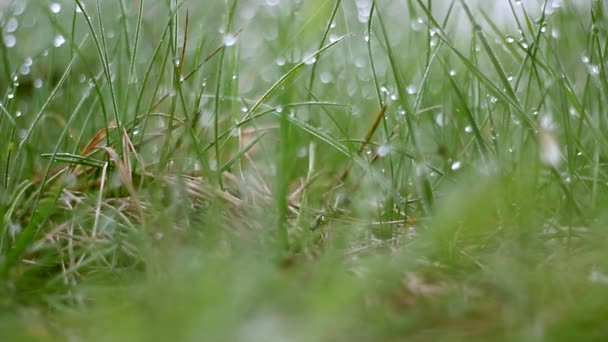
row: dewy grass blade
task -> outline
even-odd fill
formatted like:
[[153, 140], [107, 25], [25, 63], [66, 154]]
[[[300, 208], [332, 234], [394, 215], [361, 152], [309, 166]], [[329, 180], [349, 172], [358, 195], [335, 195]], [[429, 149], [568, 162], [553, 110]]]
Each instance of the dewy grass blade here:
[[[318, 50], [322, 49], [326, 42], [335, 19], [338, 11], [341, 5], [342, 0], [335, 0], [335, 3], [328, 20], [319, 45]], [[310, 77], [308, 85], [308, 90], [311, 94], [313, 92], [313, 88], [316, 75], [317, 63], [313, 63]]]
[[[265, 92], [257, 102], [253, 105], [249, 111], [248, 116], [254, 114], [267, 99], [288, 79], [296, 73], [303, 67], [305, 66], [308, 61], [302, 61], [294, 66], [294, 67], [287, 72]], [[350, 37], [352, 35], [346, 35], [339, 38], [335, 41], [327, 45], [310, 56], [309, 58], [317, 58], [330, 48], [340, 43], [344, 40]]]
[[[55, 86], [53, 90], [39, 110], [35, 116], [26, 132], [22, 138], [20, 142], [18, 147], [18, 151], [21, 151], [25, 144], [27, 143], [38, 123], [46, 111], [48, 107], [59, 91], [61, 87], [68, 77], [72, 68], [75, 63], [77, 59], [78, 55], [73, 56], [65, 70], [62, 75], [60, 79]], [[81, 49], [87, 39], [86, 36], [80, 45]]]

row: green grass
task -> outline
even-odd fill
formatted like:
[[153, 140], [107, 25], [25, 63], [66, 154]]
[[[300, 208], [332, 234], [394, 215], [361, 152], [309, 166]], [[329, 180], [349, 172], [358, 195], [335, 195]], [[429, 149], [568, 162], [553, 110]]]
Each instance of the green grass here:
[[513, 340], [606, 340], [608, 269], [607, 243], [608, 157], [606, 102], [608, 95], [608, 9], [603, 1], [500, 1], [501, 11], [459, 0], [357, 1], [323, 0], [275, 1], [48, 1], [12, 1], [0, 11], [4, 45], [0, 44], [0, 326], [4, 341], [158, 341]]

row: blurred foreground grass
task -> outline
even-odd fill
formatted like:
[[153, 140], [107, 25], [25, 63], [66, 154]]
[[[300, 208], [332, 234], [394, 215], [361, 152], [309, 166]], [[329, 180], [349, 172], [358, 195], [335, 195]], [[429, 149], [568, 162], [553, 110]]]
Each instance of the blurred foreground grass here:
[[602, 1], [498, 1], [494, 4], [468, 1], [204, 1], [31, 1], [3, 3], [0, 85], [0, 322], [1, 340], [163, 341], [458, 340], [607, 340], [608, 299], [607, 217], [607, 175], [606, 101], [608, 97], [606, 4]]

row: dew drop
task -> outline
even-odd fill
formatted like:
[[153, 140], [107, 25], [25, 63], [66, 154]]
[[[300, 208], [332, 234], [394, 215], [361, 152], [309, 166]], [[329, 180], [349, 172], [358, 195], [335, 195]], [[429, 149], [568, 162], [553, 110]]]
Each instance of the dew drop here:
[[14, 35], [8, 34], [9, 35], [4, 35], [3, 40], [4, 44], [7, 48], [11, 48], [15, 46], [16, 44], [16, 38]]
[[592, 75], [598, 75], [600, 70], [600, 67], [597, 65], [589, 65], [588, 70], [589, 68], [589, 73]]
[[314, 54], [310, 54], [304, 58], [304, 64], [308, 65], [312, 65], [312, 64], [316, 63], [317, 59], [315, 55]]
[[448, 122], [447, 121], [447, 117], [442, 113], [440, 113], [436, 115], [435, 120], [436, 124], [441, 127], [445, 126]]
[[455, 161], [451, 166], [451, 170], [455, 171], [461, 169], [462, 167], [462, 162], [460, 161]]
[[57, 3], [52, 3], [50, 6], [50, 11], [55, 14], [57, 14], [61, 11], [62, 7], [61, 4]]
[[64, 36], [60, 35], [58, 35], [54, 38], [53, 43], [53, 44], [55, 47], [59, 47], [65, 44], [66, 40], [65, 40]]
[[226, 47], [230, 47], [235, 45], [237, 40], [235, 35], [231, 33], [228, 33], [223, 36], [223, 43]]
[[390, 146], [386, 145], [381, 145], [377, 148], [376, 152], [379, 157], [383, 157], [387, 156], [390, 152]]
[[16, 18], [12, 17], [7, 22], [4, 29], [6, 33], [11, 33], [16, 31], [19, 25], [18, 21]]
[[547, 165], [555, 167], [559, 166], [561, 159], [560, 149], [558, 144], [555, 138], [546, 130], [542, 130], [539, 135], [540, 153], [541, 161]]
[[333, 75], [329, 72], [326, 71], [326, 72], [321, 73], [320, 78], [321, 82], [325, 84], [326, 84], [330, 83], [333, 79]]

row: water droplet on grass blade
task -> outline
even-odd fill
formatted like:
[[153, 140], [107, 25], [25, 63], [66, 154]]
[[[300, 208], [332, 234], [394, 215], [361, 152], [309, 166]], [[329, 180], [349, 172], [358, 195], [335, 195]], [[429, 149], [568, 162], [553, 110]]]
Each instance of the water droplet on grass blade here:
[[561, 159], [561, 155], [559, 146], [554, 136], [546, 129], [541, 129], [539, 132], [540, 156], [542, 162], [549, 166], [556, 167], [560, 165]]
[[379, 146], [378, 147], [376, 151], [376, 152], [379, 157], [383, 157], [387, 156], [390, 152], [390, 146], [384, 144]]
[[57, 3], [52, 3], [49, 8], [52, 13], [57, 14], [61, 11], [62, 7], [61, 4]]
[[237, 40], [235, 35], [231, 33], [228, 33], [223, 36], [223, 43], [226, 47], [230, 47], [235, 45]]
[[4, 28], [5, 32], [10, 33], [15, 32], [17, 29], [19, 25], [18, 21], [16, 18], [12, 17], [7, 22]]
[[333, 79], [333, 77], [331, 73], [329, 72], [324, 72], [320, 74], [320, 79], [322, 83], [326, 84], [330, 83]]
[[304, 64], [308, 65], [312, 65], [312, 64], [316, 63], [317, 59], [315, 55], [314, 54], [310, 54], [303, 58]]
[[462, 168], [462, 162], [460, 161], [457, 161], [453, 162], [451, 166], [451, 170], [456, 171]]
[[17, 41], [15, 36], [10, 34], [8, 35], [4, 35], [3, 40], [4, 44], [7, 48], [11, 48], [15, 46]]
[[66, 40], [65, 40], [64, 36], [60, 35], [58, 35], [54, 38], [53, 43], [53, 44], [55, 47], [59, 47], [65, 44]]

